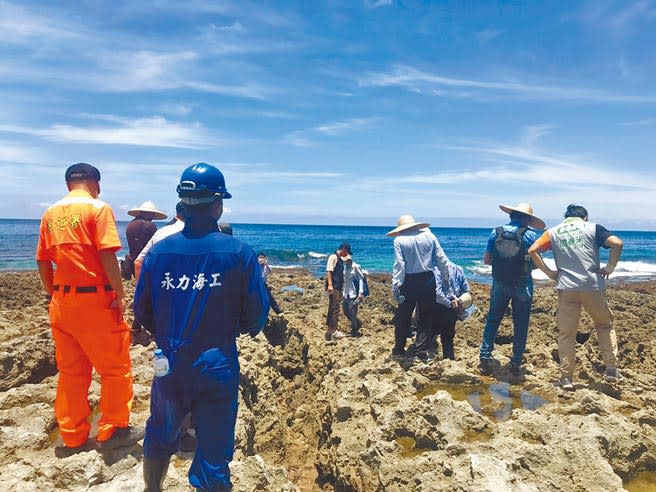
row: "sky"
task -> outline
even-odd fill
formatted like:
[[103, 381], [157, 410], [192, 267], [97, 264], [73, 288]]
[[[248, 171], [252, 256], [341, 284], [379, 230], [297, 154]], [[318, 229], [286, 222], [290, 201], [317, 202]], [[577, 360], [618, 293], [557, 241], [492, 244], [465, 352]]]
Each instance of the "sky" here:
[[37, 2], [0, 0], [0, 218], [35, 218], [66, 193], [64, 171], [73, 162], [88, 162], [101, 169], [101, 198], [111, 204], [118, 220], [130, 219], [126, 211], [149, 199], [169, 214], [177, 201], [175, 189], [183, 169], [199, 161], [220, 167], [233, 198], [225, 202], [224, 220], [231, 222], [394, 225], [399, 215], [410, 214], [435, 226], [495, 226], [507, 219], [497, 206], [529, 202], [549, 226], [557, 223], [569, 202], [586, 206], [592, 220], [617, 229], [656, 229], [653, 207], [656, 195], [656, 0], [533, 1], [475, 2], [450, 1], [350, 0], [253, 2], [241, 0]]

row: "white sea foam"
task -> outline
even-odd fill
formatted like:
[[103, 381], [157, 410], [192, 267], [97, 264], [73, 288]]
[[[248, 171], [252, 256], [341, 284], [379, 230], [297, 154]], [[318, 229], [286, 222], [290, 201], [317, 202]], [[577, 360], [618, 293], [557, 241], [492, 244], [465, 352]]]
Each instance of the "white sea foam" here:
[[[610, 278], [620, 278], [629, 279], [633, 278], [648, 279], [652, 279], [656, 278], [656, 264], [642, 261], [620, 261]], [[475, 275], [482, 276], [491, 276], [492, 270], [491, 265], [486, 265], [477, 260], [474, 265], [467, 268], [468, 272]], [[540, 269], [536, 269], [531, 273], [534, 280], [548, 280], [548, 278]], [[555, 261], [551, 258], [544, 258], [544, 262], [550, 269], [555, 270]], [[605, 264], [602, 261], [602, 266]]]
[[303, 266], [301, 265], [282, 265], [273, 264], [269, 265], [273, 268], [278, 269], [292, 269], [303, 268]]
[[328, 256], [327, 254], [317, 253], [318, 252], [309, 251], [308, 254], [309, 257], [314, 258], [327, 258]]

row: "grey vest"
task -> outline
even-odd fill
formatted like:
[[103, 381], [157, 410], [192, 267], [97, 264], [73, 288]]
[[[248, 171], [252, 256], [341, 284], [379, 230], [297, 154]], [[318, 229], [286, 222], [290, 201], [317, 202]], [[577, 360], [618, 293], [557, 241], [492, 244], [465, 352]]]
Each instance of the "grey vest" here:
[[596, 243], [596, 225], [578, 218], [567, 218], [560, 224], [548, 230], [551, 240], [553, 253], [558, 272], [556, 288], [564, 290], [594, 291], [605, 289], [605, 281], [599, 272], [600, 266], [599, 248]]

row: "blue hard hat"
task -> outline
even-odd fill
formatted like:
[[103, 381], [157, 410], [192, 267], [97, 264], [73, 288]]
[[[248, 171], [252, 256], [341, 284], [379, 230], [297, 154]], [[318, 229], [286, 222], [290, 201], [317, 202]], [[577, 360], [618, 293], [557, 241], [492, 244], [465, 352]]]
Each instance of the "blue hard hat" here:
[[231, 194], [226, 189], [224, 176], [219, 169], [211, 165], [204, 163], [197, 163], [185, 169], [180, 178], [180, 182], [177, 188], [177, 192], [182, 202], [186, 204], [193, 205], [213, 202], [218, 197], [225, 199], [231, 198]]

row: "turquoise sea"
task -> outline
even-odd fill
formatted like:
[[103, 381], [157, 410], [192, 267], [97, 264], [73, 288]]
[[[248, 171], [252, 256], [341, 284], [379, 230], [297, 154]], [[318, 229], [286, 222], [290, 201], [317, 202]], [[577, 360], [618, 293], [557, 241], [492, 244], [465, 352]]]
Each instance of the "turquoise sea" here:
[[[392, 239], [384, 235], [392, 227], [362, 226], [335, 226], [252, 224], [237, 224], [232, 224], [235, 236], [249, 244], [257, 251], [266, 251], [271, 265], [284, 268], [303, 267], [317, 274], [323, 271], [327, 257], [341, 242], [346, 241], [352, 245], [355, 260], [371, 273], [391, 273], [393, 261]], [[447, 228], [433, 227], [432, 230], [437, 236], [450, 259], [464, 267], [470, 279], [485, 282], [491, 282], [490, 268], [482, 264], [481, 260], [491, 228]], [[0, 270], [28, 270], [35, 269], [34, 253], [38, 238], [39, 220], [0, 219]], [[614, 231], [626, 242], [622, 258], [613, 277], [627, 281], [656, 280], [656, 232]], [[121, 239], [125, 244], [125, 232], [128, 221], [118, 223]], [[536, 271], [535, 277], [540, 278], [541, 272]], [[123, 249], [118, 256], [126, 254]]]

